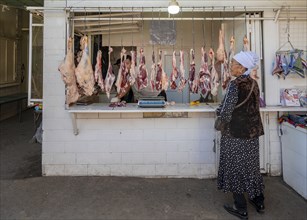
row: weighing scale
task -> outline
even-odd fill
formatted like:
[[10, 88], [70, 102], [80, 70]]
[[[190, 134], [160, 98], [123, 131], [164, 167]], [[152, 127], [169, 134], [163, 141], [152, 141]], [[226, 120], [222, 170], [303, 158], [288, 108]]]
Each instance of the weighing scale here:
[[166, 104], [165, 100], [163, 96], [160, 96], [156, 97], [141, 97], [138, 102], [138, 106], [144, 108], [161, 108], [166, 106]]

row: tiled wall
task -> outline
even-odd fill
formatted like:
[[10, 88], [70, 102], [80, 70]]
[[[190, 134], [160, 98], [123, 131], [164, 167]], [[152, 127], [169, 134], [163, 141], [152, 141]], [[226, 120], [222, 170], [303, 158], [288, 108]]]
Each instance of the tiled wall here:
[[70, 119], [45, 119], [44, 132], [43, 155], [43, 173], [46, 175], [98, 175], [141, 176], [152, 177], [156, 176], [171, 177], [187, 177], [206, 178], [215, 177], [216, 173], [216, 156], [213, 150], [213, 140], [214, 136], [213, 121], [213, 115], [209, 113], [190, 114], [188, 118], [143, 118], [141, 113], [128, 113], [124, 114], [79, 114], [77, 121], [79, 131], [79, 135], [75, 136], [72, 129], [72, 124]]

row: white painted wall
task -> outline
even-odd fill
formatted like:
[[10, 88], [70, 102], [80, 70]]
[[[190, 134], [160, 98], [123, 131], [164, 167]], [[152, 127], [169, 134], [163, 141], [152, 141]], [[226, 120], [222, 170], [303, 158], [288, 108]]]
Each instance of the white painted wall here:
[[[290, 76], [285, 79], [287, 80], [280, 79], [272, 75], [273, 66], [273, 62], [275, 59], [275, 53], [285, 41], [287, 34], [283, 32], [286, 30], [280, 30], [280, 26], [283, 29], [285, 25], [285, 21], [279, 21], [276, 23], [273, 21], [264, 21], [263, 25], [264, 57], [265, 62], [264, 66], [265, 70], [264, 77], [265, 75], [265, 96], [267, 105], [280, 105], [280, 88], [292, 88], [298, 86], [307, 87], [307, 80], [297, 76], [292, 77]], [[307, 34], [307, 20], [304, 21], [291, 21], [289, 26], [297, 26], [297, 23], [300, 23], [299, 27], [305, 31], [300, 31], [296, 33], [294, 33], [298, 30], [292, 29], [292, 37], [295, 43], [294, 46], [298, 49], [307, 50], [307, 43], [306, 38]], [[274, 16], [275, 13], [271, 12], [264, 12], [264, 16]], [[281, 49], [285, 50], [290, 49], [286, 44], [286, 47]], [[279, 24], [282, 23], [283, 25]]]
[[[190, 114], [188, 118], [142, 119], [140, 114], [98, 114], [80, 115], [77, 121], [80, 131], [78, 136], [74, 136], [69, 113], [65, 109], [65, 88], [57, 69], [59, 64], [65, 56], [65, 29], [66, 14], [62, 11], [46, 10], [44, 22], [44, 94], [43, 131], [44, 129], [42, 163], [44, 175], [102, 175], [159, 177], [185, 177], [208, 178], [216, 176], [215, 155], [212, 149], [214, 136], [213, 123], [213, 114]], [[269, 97], [275, 95], [276, 82], [270, 78], [270, 67], [275, 51], [278, 47], [278, 25], [272, 21], [264, 21], [264, 63], [267, 92], [267, 104], [275, 104], [274, 100]], [[269, 130], [266, 134], [267, 153], [271, 175], [281, 175], [281, 159], [279, 140], [277, 133], [277, 113], [269, 113]], [[68, 1], [79, 6], [105, 6], [112, 3], [112, 7], [127, 1], [112, 1], [102, 3], [101, 1]], [[65, 6], [63, 1], [50, 1], [45, 1], [45, 7]], [[242, 1], [222, 1], [229, 4], [242, 4]], [[250, 5], [261, 4], [255, 1], [243, 1]], [[199, 5], [209, 1], [190, 1]], [[268, 1], [260, 1], [269, 7], [272, 3]], [[135, 1], [135, 5], [144, 5], [143, 1]], [[302, 1], [295, 1], [295, 4], [302, 5]], [[156, 1], [148, 4], [156, 4], [162, 1]], [[188, 4], [188, 1], [179, 1], [183, 3]], [[264, 14], [269, 15], [270, 11]]]

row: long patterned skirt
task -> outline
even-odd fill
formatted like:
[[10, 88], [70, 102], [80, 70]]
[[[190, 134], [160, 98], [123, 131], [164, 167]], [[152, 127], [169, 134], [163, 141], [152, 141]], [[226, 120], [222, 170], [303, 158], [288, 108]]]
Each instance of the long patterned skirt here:
[[263, 193], [264, 188], [263, 179], [260, 172], [259, 149], [259, 138], [249, 139], [234, 138], [227, 135], [222, 135], [221, 139], [220, 156], [218, 175], [217, 184], [219, 189], [225, 192], [231, 192], [240, 193], [247, 192], [248, 196], [252, 199], [257, 196]]

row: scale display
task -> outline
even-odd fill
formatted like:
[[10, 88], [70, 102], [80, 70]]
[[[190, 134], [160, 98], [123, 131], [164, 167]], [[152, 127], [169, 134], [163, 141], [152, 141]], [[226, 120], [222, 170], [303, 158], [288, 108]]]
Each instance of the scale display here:
[[165, 103], [164, 97], [160, 96], [156, 97], [144, 97], [140, 98], [138, 102], [138, 106], [144, 108], [161, 108], [166, 106], [166, 101]]

